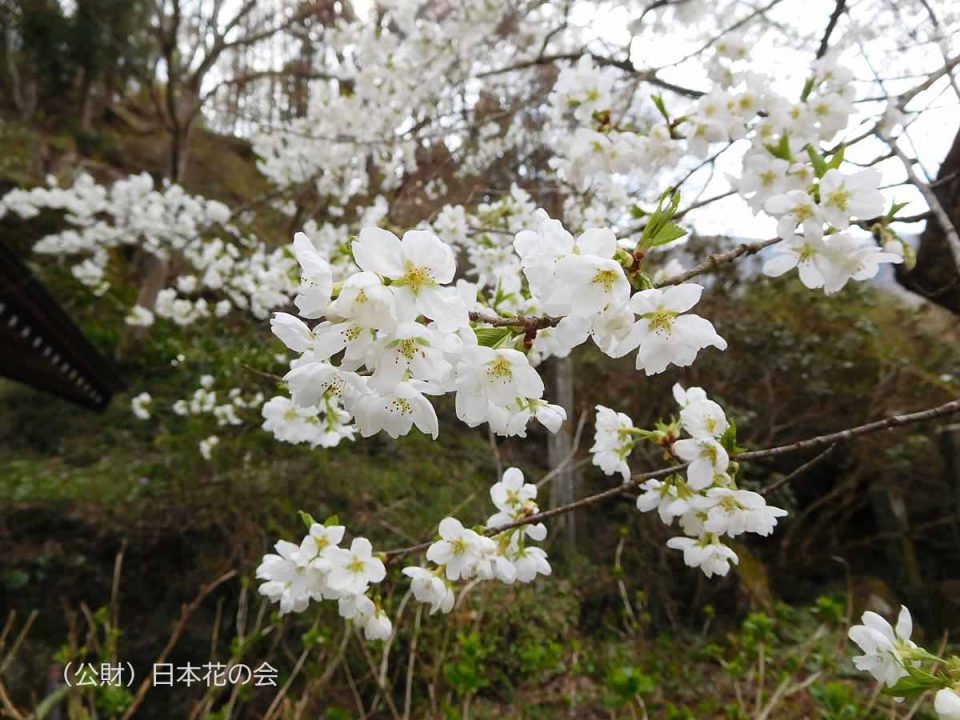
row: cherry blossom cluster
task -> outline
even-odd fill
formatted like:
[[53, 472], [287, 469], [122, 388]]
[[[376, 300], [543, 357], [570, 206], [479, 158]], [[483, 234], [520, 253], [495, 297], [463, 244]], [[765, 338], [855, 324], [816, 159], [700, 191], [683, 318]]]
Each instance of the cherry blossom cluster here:
[[[461, 141], [472, 162], [484, 166], [481, 155], [491, 159], [505, 147], [515, 146], [518, 140], [501, 141], [501, 128], [494, 122], [485, 131], [480, 121], [456, 124], [451, 120], [462, 112], [463, 96], [449, 91], [467, 80], [476, 66], [484, 66], [485, 48], [505, 21], [516, 20], [517, 9], [511, 5], [480, 0], [466, 0], [437, 9], [415, 1], [403, 0], [378, 4], [378, 14], [361, 22], [339, 18], [316, 38], [317, 47], [338, 48], [318, 59], [326, 65], [324, 79], [313, 84], [306, 115], [282, 124], [263, 126], [253, 139], [261, 171], [280, 186], [309, 186], [339, 207], [346, 207], [354, 197], [396, 190], [405, 173], [417, 171], [418, 127]], [[526, 42], [524, 37], [499, 36], [498, 45], [506, 57], [517, 54]], [[550, 9], [522, 13], [539, 28], [549, 19]], [[364, 123], [344, 123], [345, 118], [364, 118]], [[509, 133], [516, 136], [520, 127], [514, 127]]]
[[[478, 297], [478, 285], [455, 280], [456, 264], [454, 249], [430, 231], [410, 230], [401, 239], [381, 228], [367, 226], [349, 247], [357, 269], [336, 284], [331, 266], [303, 232], [294, 237], [294, 251], [303, 273], [295, 303], [302, 319], [286, 313], [275, 313], [271, 328], [289, 349], [300, 354], [284, 378], [296, 405], [306, 409], [320, 405], [331, 430], [345, 437], [348, 416], [364, 438], [382, 431], [395, 438], [415, 428], [436, 438], [439, 430], [436, 412], [428, 397], [453, 392], [458, 418], [472, 428], [487, 422], [497, 435], [524, 436], [533, 417], [555, 433], [566, 418], [563, 409], [543, 399], [544, 384], [531, 362], [548, 355], [563, 356], [590, 338], [606, 353], [616, 358], [637, 350], [636, 367], [651, 375], [672, 365], [689, 366], [703, 347], [727, 347], [709, 321], [688, 312], [699, 300], [703, 287], [689, 282], [662, 290], [650, 287], [635, 293], [626, 269], [634, 265], [633, 256], [620, 245], [612, 229], [590, 229], [576, 237], [541, 210], [535, 214], [536, 229], [517, 232], [511, 249], [524, 279], [511, 294], [524, 298], [523, 305], [557, 319], [538, 329], [510, 323], [511, 312], [501, 306], [505, 293], [501, 285], [489, 296]], [[683, 232], [666, 222], [671, 211], [660, 209], [650, 223], [671, 238]], [[640, 240], [643, 247], [662, 242], [652, 231]], [[278, 418], [291, 409], [286, 406], [270, 414]], [[294, 411], [287, 418], [293, 423], [301, 422]], [[300, 437], [294, 430], [283, 436]]]
[[[215, 383], [214, 375], [205, 374], [199, 378], [199, 385], [189, 397], [176, 400], [171, 407], [174, 414], [182, 417], [208, 415], [213, 417], [218, 427], [240, 426], [245, 423], [238, 411], [247, 410], [264, 405], [263, 394], [259, 392], [245, 397], [242, 388], [232, 388], [225, 394], [226, 402], [218, 402], [218, 393], [213, 387]], [[152, 418], [153, 397], [147, 392], [142, 392], [131, 399], [131, 411], [137, 419], [145, 421]], [[220, 440], [218, 436], [212, 435], [199, 441], [198, 448], [201, 455], [205, 460], [210, 460], [213, 452]]]
[[223, 427], [241, 425], [243, 421], [237, 414], [238, 410], [260, 407], [263, 403], [263, 395], [259, 392], [245, 399], [241, 388], [231, 388], [226, 395], [227, 402], [218, 402], [217, 391], [213, 389], [215, 378], [211, 375], [203, 375], [199, 380], [199, 385], [188, 399], [178, 399], [172, 406], [172, 410], [176, 415], [183, 416], [209, 414], [213, 416], [218, 426]]
[[[531, 582], [539, 575], [550, 575], [551, 569], [545, 551], [531, 543], [546, 539], [547, 529], [542, 523], [514, 524], [538, 513], [536, 485], [526, 483], [520, 469], [510, 467], [489, 491], [497, 511], [487, 519], [485, 532], [465, 527], [456, 518], [448, 517], [439, 523], [438, 539], [426, 549], [426, 558], [432, 567], [408, 566], [401, 572], [411, 580], [411, 589], [417, 601], [429, 605], [431, 614], [438, 612], [449, 613], [455, 605], [454, 583], [473, 579], [498, 580], [506, 584]], [[280, 614], [304, 612], [312, 601], [337, 600], [341, 617], [361, 626], [368, 640], [387, 639], [392, 631], [392, 623], [373, 594], [373, 587], [382, 582], [387, 574], [383, 560], [373, 552], [371, 543], [365, 538], [355, 537], [348, 550], [340, 546], [346, 529], [333, 517], [321, 525], [305, 514], [309, 532], [298, 544], [282, 540], [275, 545], [276, 552], [265, 555], [255, 574], [263, 582], [258, 590], [272, 602], [279, 603]]]
[[542, 399], [544, 384], [523, 353], [511, 347], [492, 347], [479, 344], [478, 336], [470, 324], [469, 313], [476, 305], [476, 287], [466, 283], [453, 284], [456, 267], [453, 250], [429, 231], [408, 231], [401, 240], [383, 228], [365, 228], [350, 249], [359, 268], [334, 289], [331, 267], [303, 233], [295, 237], [295, 252], [303, 272], [300, 291], [294, 301], [302, 317], [309, 319], [326, 318], [312, 327], [292, 315], [277, 312], [272, 321], [273, 332], [292, 350], [301, 353], [284, 379], [297, 406], [309, 407], [321, 404], [335, 409], [326, 416], [341, 418], [340, 404], [365, 438], [382, 430], [394, 438], [416, 428], [436, 438], [439, 430], [436, 413], [427, 396], [455, 392], [458, 417], [472, 427], [487, 422], [500, 434], [524, 435], [528, 419], [535, 416], [556, 432], [565, 414]]
[[543, 334], [539, 348], [550, 355], [565, 356], [575, 347], [591, 339], [601, 351], [613, 357], [621, 357], [637, 349], [636, 368], [650, 375], [662, 372], [671, 364], [683, 367], [692, 364], [701, 349], [712, 346], [722, 350], [727, 346], [709, 321], [688, 312], [699, 301], [703, 288], [691, 282], [664, 289], [648, 288], [634, 294], [624, 266], [633, 262], [630, 254], [619, 245], [615, 233], [608, 229], [590, 229], [575, 238], [560, 223], [541, 212], [537, 229], [518, 233], [514, 242], [530, 293], [546, 314], [563, 317], [553, 330]]
[[672, 390], [679, 407], [679, 417], [668, 423], [660, 422], [654, 430], [635, 428], [629, 416], [602, 406], [597, 407], [595, 443], [591, 449], [594, 463], [609, 475], [620, 473], [626, 483], [631, 477], [628, 456], [639, 441], [651, 441], [662, 447], [672, 457], [683, 464], [662, 480], [648, 479], [640, 485], [642, 492], [637, 500], [637, 508], [643, 512], [657, 510], [661, 520], [670, 527], [676, 519], [684, 535], [667, 540], [668, 547], [683, 551], [685, 565], [701, 568], [707, 577], [727, 575], [731, 563], [736, 564], [739, 556], [721, 539], [749, 532], [765, 536], [771, 534], [779, 518], [787, 515], [786, 511], [767, 504], [763, 496], [755, 492], [738, 488], [735, 479], [737, 469], [729, 455], [736, 447], [735, 426], [730, 423], [720, 405], [708, 398], [704, 390], [696, 387], [685, 389], [677, 383]]
[[[545, 550], [529, 545], [529, 541], [543, 541], [548, 533], [543, 523], [519, 525], [502, 531], [492, 537], [463, 526], [459, 520], [448, 516], [439, 523], [439, 539], [427, 548], [426, 559], [435, 565], [431, 568], [415, 566], [404, 568], [403, 573], [411, 578], [414, 595], [418, 601], [430, 605], [431, 614], [438, 611], [449, 613], [456, 603], [451, 583], [475, 578], [483, 580], [495, 579], [507, 584], [532, 582], [538, 575], [551, 575], [551, 570]], [[500, 481], [491, 487], [490, 496], [498, 511], [487, 519], [486, 529], [493, 531], [540, 512], [535, 502], [538, 486], [524, 482], [524, 476], [518, 468], [508, 468]]]
[[272, 602], [278, 603], [280, 614], [303, 612], [313, 602], [336, 599], [340, 616], [362, 628], [365, 636], [368, 640], [387, 639], [392, 632], [392, 623], [376, 599], [372, 599], [368, 593], [370, 586], [381, 582], [386, 576], [386, 569], [382, 560], [374, 555], [370, 541], [362, 537], [355, 537], [348, 548], [341, 546], [346, 528], [332, 519], [323, 524], [310, 521], [308, 532], [299, 544], [283, 540], [278, 541], [275, 546], [276, 554], [266, 554], [256, 571], [257, 578], [263, 581], [258, 590]]
[[[82, 173], [70, 187], [59, 187], [52, 177], [47, 187], [11, 191], [0, 199], [0, 218], [10, 212], [28, 220], [45, 211], [61, 212], [67, 228], [43, 237], [32, 248], [39, 254], [70, 257], [73, 276], [99, 296], [109, 291], [114, 275], [123, 275], [122, 269], [114, 267], [118, 256], [113, 250], [119, 247], [135, 247], [145, 255], [164, 260], [176, 258], [182, 269], [169, 286], [160, 290], [153, 308], [134, 305], [127, 316], [128, 325], [144, 327], [152, 325], [157, 317], [168, 319], [178, 325], [189, 325], [203, 318], [222, 318], [236, 308], [260, 318], [268, 317], [269, 311], [286, 303], [293, 289], [295, 262], [284, 249], [268, 250], [262, 242], [242, 232], [231, 220], [231, 210], [223, 203], [189, 194], [178, 184], [166, 183], [157, 189], [148, 172], [119, 180], [109, 187], [97, 183], [91, 176]], [[220, 298], [208, 302], [207, 295]]]
[[262, 427], [280, 441], [292, 444], [308, 444], [311, 448], [322, 447], [327, 448], [336, 446], [343, 440], [354, 440], [356, 427], [350, 423], [351, 418], [342, 408], [334, 395], [326, 394], [318, 404], [305, 407], [299, 405], [289, 397], [275, 396], [263, 404], [261, 411], [264, 421]]
[[821, 154], [820, 143], [832, 141], [847, 126], [854, 107], [852, 73], [827, 56], [816, 63], [804, 89], [800, 103], [766, 102], [765, 116], [758, 124], [749, 149], [742, 158], [742, 175], [737, 184], [738, 191], [756, 213], [762, 209], [778, 220], [777, 230], [782, 242], [773, 248], [775, 255], [763, 265], [765, 274], [777, 277], [797, 267], [801, 281], [811, 289], [822, 289], [829, 294], [839, 291], [850, 280], [864, 280], [876, 276], [880, 263], [900, 263], [903, 258], [902, 244], [894, 242], [880, 250], [871, 238], [857, 236], [848, 231], [853, 221], [873, 220], [883, 214], [885, 201], [879, 190], [881, 173], [872, 168], [852, 173], [840, 170], [844, 155], [844, 145], [837, 146], [829, 160]]
[[733, 184], [755, 213], [763, 210], [777, 219], [780, 242], [763, 268], [766, 275], [779, 276], [796, 267], [805, 286], [834, 294], [851, 281], [873, 278], [882, 264], [903, 262], [904, 244], [892, 238], [881, 250], [870, 237], [850, 233], [851, 222], [874, 220], [883, 215], [884, 199], [879, 190], [880, 173], [872, 168], [852, 173], [842, 171], [843, 145], [828, 160], [821, 155], [819, 143], [830, 141], [847, 126], [853, 110], [852, 74], [829, 57], [818, 60], [797, 104], [773, 91], [770, 79], [752, 71], [737, 71], [744, 56], [742, 39], [732, 38], [717, 48], [718, 88], [704, 95], [682, 114], [672, 120], [662, 99], [655, 101], [664, 118], [644, 131], [610, 125], [608, 117], [615, 109], [615, 73], [610, 67], [595, 67], [588, 55], [560, 73], [551, 98], [555, 111], [572, 108], [575, 121], [582, 125], [572, 133], [561, 133], [554, 166], [576, 188], [610, 195], [618, 177], [626, 179], [636, 175], [636, 168], [650, 168], [659, 160], [674, 162], [685, 153], [704, 158], [714, 146], [747, 138], [750, 144], [742, 159], [742, 174]]
[[776, 277], [796, 268], [802, 283], [810, 289], [822, 288], [827, 295], [838, 292], [851, 280], [864, 280], [876, 276], [881, 263], [903, 263], [903, 249], [899, 242], [892, 241], [882, 250], [870, 239], [857, 237], [847, 232], [851, 218], [869, 219], [882, 215], [884, 201], [879, 189], [880, 173], [872, 168], [847, 175], [833, 168], [818, 173], [815, 184], [803, 189], [795, 189], [769, 197], [764, 204], [766, 211], [779, 218], [777, 235], [785, 241], [775, 246], [774, 255], [763, 265], [764, 274]]
[[863, 612], [861, 624], [852, 626], [848, 632], [849, 638], [859, 647], [863, 654], [852, 659], [857, 670], [870, 673], [878, 682], [887, 687], [887, 692], [895, 697], [916, 697], [927, 691], [936, 691], [934, 698], [934, 709], [940, 720], [960, 720], [960, 657], [941, 658], [920, 647], [912, 640], [913, 622], [910, 611], [902, 605], [894, 627], [880, 615], [872, 611]]

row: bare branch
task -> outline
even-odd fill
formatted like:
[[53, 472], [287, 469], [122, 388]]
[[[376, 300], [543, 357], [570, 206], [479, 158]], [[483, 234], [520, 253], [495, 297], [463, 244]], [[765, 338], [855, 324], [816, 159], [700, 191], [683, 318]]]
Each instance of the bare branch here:
[[816, 54], [816, 58], [819, 59], [825, 56], [829, 47], [829, 41], [840, 17], [846, 9], [846, 0], [837, 0], [835, 7], [830, 17]]
[[[153, 664], [158, 665], [164, 663], [182, 635], [190, 618], [203, 602], [215, 589], [235, 576], [236, 570], [230, 570], [202, 587], [194, 599], [188, 604], [183, 604], [180, 617], [167, 643]], [[135, 713], [153, 685], [152, 675], [148, 674], [139, 687], [126, 711], [121, 720], [129, 720]]]
[[879, 130], [876, 135], [889, 146], [893, 154], [900, 159], [910, 182], [920, 191], [937, 221], [943, 229], [946, 240], [951, 250], [958, 272], [960, 272], [960, 234], [952, 222], [949, 215], [928, 183], [919, 177], [913, 167], [914, 160], [910, 159], [900, 148], [896, 140]]
[[753, 255], [770, 246], [780, 242], [780, 237], [756, 242], [740, 244], [730, 251], [710, 255], [700, 264], [689, 270], [671, 277], [657, 284], [656, 287], [662, 287], [679, 284], [700, 275], [714, 270], [721, 265], [729, 263], [741, 257]]
[[696, 98], [703, 96], [704, 92], [672, 83], [658, 77], [655, 70], [651, 69], [643, 70], [636, 68], [630, 60], [620, 60], [584, 51], [578, 52], [547, 55], [541, 55], [533, 59], [519, 62], [512, 65], [479, 73], [475, 77], [482, 78], [503, 74], [532, 67], [551, 64], [564, 61], [576, 61], [585, 56], [590, 56], [597, 65], [615, 67], [637, 77], [642, 81], [687, 97]]

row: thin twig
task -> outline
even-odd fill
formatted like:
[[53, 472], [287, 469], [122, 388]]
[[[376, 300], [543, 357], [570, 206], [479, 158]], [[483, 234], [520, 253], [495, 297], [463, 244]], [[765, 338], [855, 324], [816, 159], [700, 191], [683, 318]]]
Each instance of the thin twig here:
[[[231, 579], [237, 574], [235, 570], [230, 570], [202, 587], [194, 599], [188, 604], [182, 605], [180, 618], [167, 643], [155, 661], [154, 665], [162, 664], [176, 645], [183, 633], [190, 618], [206, 598], [218, 587]], [[129, 720], [135, 713], [143, 701], [153, 684], [152, 674], [148, 674], [138, 688], [131, 703], [122, 717], [122, 720]]]
[[787, 475], [762, 489], [759, 493], [765, 496], [771, 493], [782, 486], [790, 483], [807, 472], [814, 467], [819, 464], [833, 453], [839, 444], [833, 444], [825, 450]]
[[409, 720], [411, 711], [413, 682], [417, 645], [421, 624], [421, 620], [423, 605], [418, 603], [416, 612], [409, 650], [405, 686], [404, 703], [403, 720]]
[[846, 0], [837, 0], [835, 7], [829, 19], [827, 26], [823, 35], [816, 54], [816, 58], [820, 59], [824, 57], [828, 51], [830, 38], [835, 28], [840, 17], [844, 11], [846, 6]]
[[400, 716], [390, 692], [390, 688], [386, 684], [381, 682], [376, 665], [367, 647], [367, 643], [359, 637], [359, 633], [355, 631], [356, 637], [375, 684], [386, 703], [394, 720], [400, 720]]
[[35, 608], [28, 617], [23, 627], [9, 650], [0, 664], [0, 676], [4, 673], [10, 663], [29, 632], [39, 613]]
[[7, 693], [6, 688], [1, 679], [0, 682], [0, 706], [2, 706], [4, 710], [4, 714], [15, 720], [27, 720], [27, 716], [20, 712], [13, 704]]
[[301, 670], [306, 660], [314, 646], [309, 644], [300, 654], [289, 676], [283, 685], [279, 690], [264, 715], [264, 720], [270, 720], [279, 708], [280, 704], [287, 693], [294, 680]]
[[656, 284], [657, 288], [679, 284], [707, 272], [714, 270], [721, 265], [732, 262], [740, 257], [753, 255], [774, 244], [782, 241], [780, 237], [766, 240], [741, 244], [729, 251], [714, 254], [709, 256], [701, 263], [689, 270], [670, 277]]
[[922, 194], [930, 209], [943, 231], [952, 254], [955, 265], [960, 272], [960, 234], [936, 194], [930, 187], [928, 183], [919, 177], [913, 167], [915, 160], [910, 159], [900, 148], [896, 140], [883, 132], [877, 132], [877, 137], [885, 142], [902, 163], [909, 180]]

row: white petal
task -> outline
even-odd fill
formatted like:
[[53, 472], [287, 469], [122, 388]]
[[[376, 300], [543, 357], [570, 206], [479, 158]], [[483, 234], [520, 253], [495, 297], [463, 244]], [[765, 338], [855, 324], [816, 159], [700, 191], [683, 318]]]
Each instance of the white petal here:
[[404, 260], [400, 241], [393, 233], [377, 227], [362, 228], [358, 240], [353, 243], [352, 250], [355, 260], [362, 270], [376, 273], [393, 278], [400, 278], [404, 272]]

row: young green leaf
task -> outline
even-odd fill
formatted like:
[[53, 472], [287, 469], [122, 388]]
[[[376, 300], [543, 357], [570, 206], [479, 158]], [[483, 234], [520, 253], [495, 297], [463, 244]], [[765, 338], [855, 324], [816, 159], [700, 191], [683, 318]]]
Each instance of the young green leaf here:
[[805, 149], [813, 165], [815, 172], [817, 178], [822, 178], [828, 168], [828, 166], [824, 158], [814, 146], [809, 143]]
[[510, 328], [475, 328], [475, 332], [477, 339], [479, 345], [487, 347], [496, 347], [503, 343], [506, 338], [510, 337], [512, 333]]

